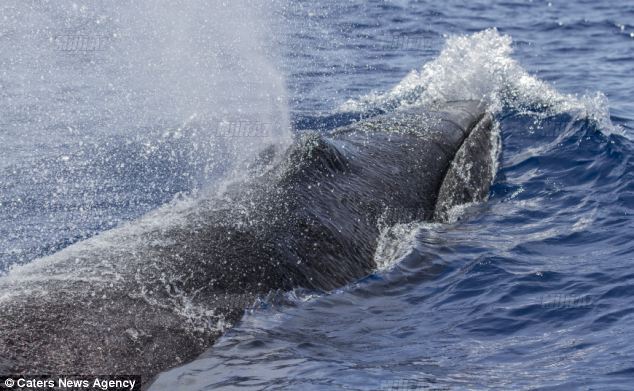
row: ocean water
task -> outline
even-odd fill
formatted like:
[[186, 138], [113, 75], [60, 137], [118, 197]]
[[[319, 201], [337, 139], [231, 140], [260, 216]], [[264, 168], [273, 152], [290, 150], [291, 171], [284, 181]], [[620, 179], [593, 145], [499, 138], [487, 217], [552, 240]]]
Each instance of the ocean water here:
[[[275, 1], [263, 6], [251, 1], [167, 3], [123, 2], [115, 6], [91, 2], [6, 1], [0, 8], [0, 271], [32, 261], [154, 210], [211, 192], [266, 141], [284, 143], [293, 132], [304, 129], [326, 130], [375, 114], [442, 100], [483, 99], [495, 114], [503, 141], [497, 174], [488, 202], [454, 210], [452, 224], [415, 223], [385, 228], [375, 259], [379, 266], [374, 274], [331, 293], [297, 290], [260, 303], [199, 359], [161, 375], [151, 389], [348, 389], [352, 390], [461, 389], [632, 389], [634, 385], [634, 153], [634, 80], [634, 1], [542, 1], [462, 2], [394, 1]], [[235, 133], [236, 117], [264, 125], [267, 138], [222, 136], [217, 129]]]

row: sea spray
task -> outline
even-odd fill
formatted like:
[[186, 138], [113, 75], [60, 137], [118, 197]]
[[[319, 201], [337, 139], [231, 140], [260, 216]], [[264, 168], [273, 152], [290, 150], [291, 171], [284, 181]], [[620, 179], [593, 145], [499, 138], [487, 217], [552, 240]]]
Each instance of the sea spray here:
[[494, 27], [469, 35], [455, 35], [449, 37], [438, 57], [422, 66], [421, 70], [413, 70], [389, 91], [379, 93], [373, 92], [357, 99], [350, 99], [338, 109], [343, 112], [365, 112], [371, 110], [391, 111], [419, 105], [440, 105], [445, 102], [460, 100], [481, 100], [487, 103], [493, 112], [498, 112], [505, 106], [512, 110], [541, 118], [562, 113], [573, 113], [578, 117], [587, 118], [596, 123], [606, 133], [623, 133], [621, 128], [612, 124], [610, 120], [607, 99], [601, 92], [580, 97], [559, 92], [547, 83], [530, 74], [511, 56], [513, 52], [513, 42], [510, 36], [501, 34]]
[[249, 0], [230, 1], [139, 1], [108, 4], [94, 1], [78, 2], [71, 1], [26, 3], [11, 0], [1, 6], [4, 28], [12, 37], [0, 42], [2, 51], [11, 54], [0, 59], [2, 90], [10, 89], [13, 95], [0, 110], [7, 137], [18, 137], [26, 132], [31, 140], [69, 148], [68, 154], [77, 154], [96, 145], [100, 147], [80, 158], [71, 159], [70, 164], [82, 164], [105, 154], [119, 160], [104, 138], [115, 137], [119, 143], [141, 145], [150, 150], [166, 146], [166, 139], [178, 139], [182, 141], [168, 144], [174, 155], [187, 154], [191, 164], [190, 174], [197, 177], [199, 187], [215, 179], [220, 170], [205, 170], [200, 167], [236, 166], [257, 155], [260, 150], [271, 144], [288, 144], [291, 136], [285, 81], [275, 60], [276, 48], [271, 30], [276, 14], [275, 6]]

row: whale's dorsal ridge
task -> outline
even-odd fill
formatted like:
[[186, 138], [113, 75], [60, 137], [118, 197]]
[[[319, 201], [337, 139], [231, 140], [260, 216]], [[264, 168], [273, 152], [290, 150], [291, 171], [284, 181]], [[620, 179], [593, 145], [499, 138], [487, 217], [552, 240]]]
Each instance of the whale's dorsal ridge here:
[[347, 159], [335, 145], [324, 138], [322, 134], [316, 131], [307, 131], [299, 135], [298, 142], [293, 145], [288, 152], [287, 168], [293, 171], [300, 170], [306, 171], [306, 170], [322, 172], [344, 172], [349, 170], [349, 163]]

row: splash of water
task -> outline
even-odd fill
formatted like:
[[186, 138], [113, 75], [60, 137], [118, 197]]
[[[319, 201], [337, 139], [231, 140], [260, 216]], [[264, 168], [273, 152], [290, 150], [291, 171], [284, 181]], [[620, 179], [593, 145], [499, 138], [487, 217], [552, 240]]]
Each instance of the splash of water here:
[[[183, 123], [205, 120], [211, 117], [229, 122], [238, 118], [276, 125], [271, 128], [276, 139], [290, 137], [290, 131], [284, 80], [267, 53], [271, 49], [267, 38], [272, 34], [267, 29], [268, 19], [273, 18], [272, 13], [261, 4], [246, 0], [230, 3], [218, 1], [193, 1], [160, 2], [158, 8], [155, 2], [139, 2], [133, 12], [125, 14], [132, 19], [122, 33], [128, 37], [124, 50], [128, 55], [130, 73], [126, 81], [137, 90], [145, 92], [149, 87], [154, 97], [161, 101], [159, 108], [178, 118]], [[139, 35], [144, 39], [133, 39]], [[142, 21], [135, 23], [134, 18]]]
[[[0, 254], [0, 270], [4, 272], [11, 263], [24, 263], [131, 220], [169, 201], [181, 202], [180, 192], [197, 198], [214, 193], [228, 178], [235, 179], [249, 175], [245, 167], [268, 145], [283, 148], [290, 143], [291, 135], [284, 77], [278, 70], [276, 51], [277, 4], [266, 4], [252, 0], [130, 1], [108, 3], [92, 0], [35, 1], [6, 0], [0, 6], [0, 77], [0, 167], [4, 172], [0, 189], [5, 227], [13, 225], [12, 220], [50, 215], [54, 217], [36, 223], [19, 225], [0, 241], [0, 246], [8, 250]], [[31, 203], [25, 206], [21, 201], [28, 198]]]
[[70, 145], [102, 142], [97, 138], [105, 134], [148, 145], [149, 150], [163, 143], [166, 136], [192, 141], [199, 161], [219, 159], [219, 149], [229, 153], [223, 163], [238, 163], [252, 157], [266, 144], [288, 144], [291, 135], [284, 78], [273, 61], [275, 50], [269, 25], [274, 26], [275, 8], [250, 0], [224, 1], [139, 1], [110, 4], [94, 1], [71, 1], [26, 3], [10, 0], [1, 6], [4, 22], [1, 48], [12, 55], [0, 57], [0, 89], [8, 98], [0, 111], [4, 124], [17, 134], [9, 139], [21, 139], [18, 135], [26, 133], [29, 143], [36, 144], [41, 137], [43, 145]]
[[593, 96], [578, 96], [560, 93], [547, 83], [530, 74], [512, 56], [512, 38], [507, 35], [501, 35], [494, 27], [471, 35], [452, 36], [448, 38], [440, 55], [432, 61], [423, 65], [421, 71], [413, 70], [399, 83], [389, 91], [384, 93], [371, 93], [358, 99], [349, 100], [340, 107], [341, 111], [361, 112], [373, 109], [379, 109], [389, 111], [419, 105], [432, 105], [455, 100], [481, 100], [487, 103], [495, 113], [505, 107], [521, 112], [543, 117], [565, 112], [572, 113], [595, 122], [606, 133], [623, 133], [621, 128], [613, 125], [610, 120], [607, 99], [601, 92]]

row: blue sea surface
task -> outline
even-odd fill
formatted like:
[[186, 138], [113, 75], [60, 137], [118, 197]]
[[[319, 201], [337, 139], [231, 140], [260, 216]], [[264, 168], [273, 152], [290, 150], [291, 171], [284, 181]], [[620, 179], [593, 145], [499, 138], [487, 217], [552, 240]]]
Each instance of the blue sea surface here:
[[[243, 389], [362, 390], [459, 389], [634, 390], [634, 91], [634, 2], [630, 1], [367, 1], [276, 2], [275, 23], [265, 41], [275, 47], [270, 58], [286, 80], [292, 128], [327, 130], [379, 113], [388, 113], [408, 105], [456, 99], [484, 99], [495, 111], [502, 142], [498, 171], [487, 203], [462, 208], [450, 224], [415, 223], [387, 229], [375, 257], [381, 266], [374, 274], [331, 293], [298, 291], [260, 303], [198, 360], [162, 374], [151, 389], [181, 390]], [[108, 83], [118, 66], [105, 50], [102, 59], [63, 58], [77, 71], [64, 76], [55, 68], [38, 68], [27, 54], [38, 50], [19, 39], [20, 29], [9, 25], [0, 32], [0, 271], [26, 263], [131, 220], [174, 199], [194, 195], [227, 170], [222, 157], [229, 152], [200, 138], [165, 134], [164, 118], [139, 121], [140, 108], [147, 104], [159, 118], [165, 104], [129, 98], [131, 112], [121, 109], [125, 96], [117, 87], [92, 89], [95, 82]], [[94, 5], [94, 17], [107, 13], [111, 22], [121, 16], [107, 7]], [[39, 18], [56, 7], [46, 2]], [[17, 46], [25, 55], [9, 54]]]

